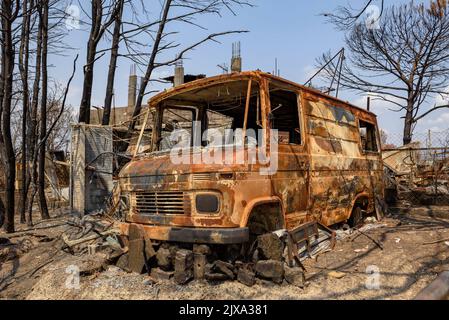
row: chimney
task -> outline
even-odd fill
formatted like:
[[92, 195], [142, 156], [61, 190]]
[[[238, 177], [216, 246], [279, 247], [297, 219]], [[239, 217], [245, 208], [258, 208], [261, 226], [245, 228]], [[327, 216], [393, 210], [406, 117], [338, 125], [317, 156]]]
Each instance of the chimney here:
[[232, 52], [231, 67], [231, 71], [232, 73], [237, 72], [241, 72], [242, 70], [242, 62], [241, 55], [240, 42], [236, 42], [232, 44]]
[[128, 107], [131, 111], [133, 109], [136, 101], [137, 81], [136, 69], [136, 65], [132, 65], [131, 67], [129, 79], [128, 90]]
[[178, 59], [180, 60], [176, 61], [174, 73], [174, 85], [175, 87], [180, 85], [184, 83], [184, 72], [183, 61], [182, 59]]

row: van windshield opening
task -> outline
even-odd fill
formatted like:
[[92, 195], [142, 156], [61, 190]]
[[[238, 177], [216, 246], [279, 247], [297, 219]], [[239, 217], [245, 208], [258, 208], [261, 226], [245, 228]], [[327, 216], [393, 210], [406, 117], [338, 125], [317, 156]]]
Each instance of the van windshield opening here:
[[[245, 79], [195, 88], [186, 92], [174, 95], [161, 102], [157, 110], [163, 116], [155, 117], [156, 121], [160, 117], [161, 124], [154, 126], [159, 128], [158, 138], [155, 142], [154, 151], [165, 151], [182, 142], [187, 147], [193, 146], [195, 132], [200, 132], [195, 126], [200, 126], [201, 132], [201, 145], [205, 147], [211, 144], [218, 145], [231, 145], [235, 143], [233, 132], [239, 129], [250, 134], [249, 130], [253, 129], [256, 135], [262, 124], [259, 86], [258, 81]], [[245, 111], [247, 105], [248, 111], [246, 117], [246, 129], [245, 125]], [[250, 138], [253, 144], [258, 142], [254, 139]], [[173, 133], [178, 130], [176, 134]]]

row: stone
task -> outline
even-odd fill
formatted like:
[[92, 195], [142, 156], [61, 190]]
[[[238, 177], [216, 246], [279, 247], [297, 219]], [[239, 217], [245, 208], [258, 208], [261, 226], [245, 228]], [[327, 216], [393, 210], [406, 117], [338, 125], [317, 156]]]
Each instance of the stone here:
[[237, 279], [240, 283], [245, 284], [245, 285], [250, 287], [254, 285], [256, 282], [255, 273], [249, 270], [242, 268], [238, 270]]
[[283, 243], [278, 236], [272, 233], [267, 233], [257, 237], [257, 247], [260, 255], [263, 259], [270, 260], [274, 260], [281, 261], [284, 247], [283, 248]]
[[216, 260], [214, 264], [213, 270], [221, 273], [227, 275], [229, 279], [233, 280], [235, 276], [233, 270], [234, 270], [234, 266], [230, 263], [225, 262], [220, 260]]
[[153, 268], [152, 267], [150, 276], [155, 279], [158, 280], [169, 280], [173, 277], [174, 273], [173, 271], [166, 271], [159, 268]]
[[211, 254], [211, 250], [209, 246], [208, 245], [200, 244], [194, 244], [193, 247], [193, 253], [198, 254], [208, 255]]
[[116, 263], [116, 266], [123, 270], [127, 272], [130, 272], [128, 265], [129, 255], [126, 253], [119, 257], [119, 258]]
[[129, 269], [133, 272], [141, 274], [149, 259], [155, 256], [155, 253], [150, 239], [145, 239], [143, 230], [137, 225], [131, 224], [129, 230], [128, 236], [129, 240], [128, 246], [129, 254]]
[[145, 251], [145, 258], [147, 261], [152, 258], [156, 255], [156, 253], [153, 247], [152, 243], [150, 239], [144, 239]]
[[81, 257], [77, 265], [79, 269], [79, 274], [82, 276], [86, 276], [91, 275], [104, 270], [107, 268], [107, 260], [106, 255], [105, 255], [101, 253], [97, 253], [94, 255], [88, 255]]
[[284, 277], [287, 282], [292, 285], [296, 286], [300, 288], [304, 288], [305, 282], [305, 277], [304, 273], [302, 269], [298, 267], [292, 267], [284, 266]]
[[256, 263], [255, 268], [257, 275], [258, 275], [263, 278], [272, 280], [274, 282], [278, 283], [282, 283], [283, 278], [284, 274], [284, 265], [281, 261], [271, 260], [261, 260]]
[[204, 279], [205, 273], [205, 269], [207, 261], [206, 256], [206, 255], [199, 253], [194, 253], [194, 279], [196, 280], [200, 280]]
[[178, 246], [174, 245], [170, 245], [169, 250], [171, 259], [173, 264], [174, 264], [174, 260], [175, 260], [176, 253], [179, 249]]
[[176, 253], [174, 267], [175, 270], [174, 275], [174, 279], [177, 284], [184, 284], [188, 282], [193, 276], [193, 252], [189, 250], [183, 249], [179, 249]]
[[251, 257], [252, 264], [253, 262], [254, 264], [258, 262], [259, 258], [259, 250], [257, 249], [255, 249]]
[[135, 239], [129, 241], [129, 260], [128, 265], [129, 269], [133, 272], [139, 273], [140, 274], [143, 270], [145, 265], [144, 248], [144, 240], [142, 239]]
[[347, 273], [336, 271], [330, 271], [328, 274], [328, 276], [334, 278], [339, 279], [343, 278], [346, 274]]
[[227, 275], [220, 273], [216, 273], [208, 272], [210, 273], [205, 273], [205, 278], [210, 281], [224, 281], [229, 279]]
[[242, 268], [247, 268], [248, 270], [248, 266], [253, 265], [251, 264], [247, 264], [249, 263], [245, 264], [244, 262], [237, 260], [236, 262], [235, 260], [234, 266], [234, 270], [233, 270], [235, 275], [237, 275], [239, 270]]
[[107, 255], [108, 262], [111, 263], [116, 263], [120, 257], [124, 254], [124, 251], [120, 249], [117, 249], [113, 248]]
[[171, 269], [172, 265], [172, 259], [171, 254], [169, 249], [161, 246], [158, 250], [156, 254], [157, 265], [162, 269], [167, 271]]

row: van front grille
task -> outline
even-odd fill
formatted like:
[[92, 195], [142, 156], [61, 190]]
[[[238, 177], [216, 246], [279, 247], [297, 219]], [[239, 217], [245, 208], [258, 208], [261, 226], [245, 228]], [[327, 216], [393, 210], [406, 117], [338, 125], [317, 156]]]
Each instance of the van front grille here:
[[190, 200], [188, 194], [183, 192], [161, 191], [156, 192], [136, 192], [134, 195], [134, 207], [137, 213], [144, 215], [167, 214], [175, 214], [179, 215], [189, 213], [190, 211]]

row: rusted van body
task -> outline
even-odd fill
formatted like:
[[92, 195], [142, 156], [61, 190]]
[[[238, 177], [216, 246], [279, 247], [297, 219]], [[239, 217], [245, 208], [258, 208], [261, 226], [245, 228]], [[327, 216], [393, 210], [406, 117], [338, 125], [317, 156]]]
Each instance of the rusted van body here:
[[[259, 233], [281, 229], [293, 229], [306, 222], [317, 221], [327, 226], [349, 220], [356, 207], [358, 212], [374, 212], [375, 198], [383, 196], [382, 179], [382, 161], [376, 115], [315, 90], [260, 71], [253, 71], [211, 77], [184, 84], [158, 94], [149, 101], [149, 109], [139, 142], [151, 132], [146, 129], [152, 127], [150, 147], [144, 148], [138, 145], [135, 157], [120, 172], [121, 195], [126, 214], [122, 229], [123, 234], [128, 234], [130, 226], [134, 224], [151, 239], [195, 243], [241, 243], [247, 241], [250, 233]], [[260, 172], [267, 164], [249, 162], [247, 142], [241, 149], [232, 149], [233, 159], [244, 156], [244, 162], [229, 164], [225, 162], [209, 164], [200, 163], [174, 164], [167, 149], [162, 146], [164, 138], [174, 125], [184, 121], [184, 128], [192, 131], [191, 121], [196, 120], [202, 124], [202, 132], [210, 128], [213, 117], [216, 123], [225, 123], [229, 129], [261, 130], [270, 158], [277, 157], [277, 170], [268, 175]], [[190, 150], [190, 154], [203, 153], [209, 148], [204, 140], [201, 146]], [[277, 130], [277, 151], [271, 151], [273, 131], [269, 129]], [[225, 149], [233, 146], [224, 141]], [[183, 121], [174, 121], [175, 114]]]

